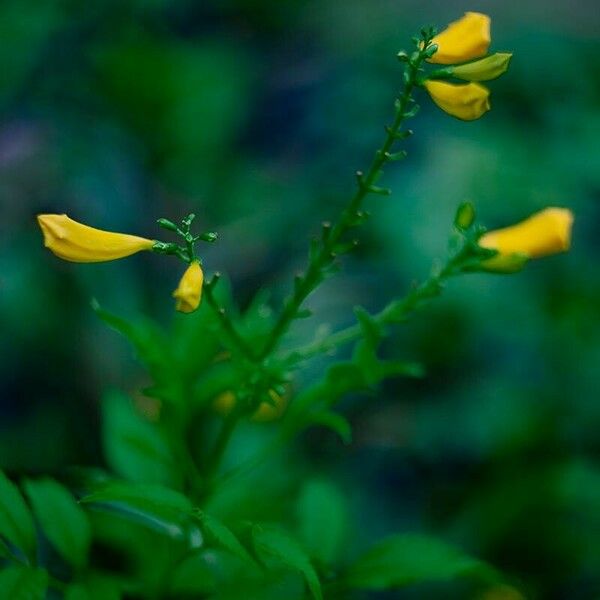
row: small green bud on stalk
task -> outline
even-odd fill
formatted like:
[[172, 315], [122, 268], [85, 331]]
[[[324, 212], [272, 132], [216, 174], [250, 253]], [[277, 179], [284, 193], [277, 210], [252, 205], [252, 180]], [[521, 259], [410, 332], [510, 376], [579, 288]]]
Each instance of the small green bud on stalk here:
[[157, 223], [161, 228], [175, 232], [177, 232], [178, 228], [176, 224], [169, 220], [165, 218], [158, 218]]
[[470, 228], [474, 221], [476, 215], [474, 205], [470, 202], [463, 202], [458, 208], [455, 217], [454, 223], [457, 228], [461, 230], [466, 230]]

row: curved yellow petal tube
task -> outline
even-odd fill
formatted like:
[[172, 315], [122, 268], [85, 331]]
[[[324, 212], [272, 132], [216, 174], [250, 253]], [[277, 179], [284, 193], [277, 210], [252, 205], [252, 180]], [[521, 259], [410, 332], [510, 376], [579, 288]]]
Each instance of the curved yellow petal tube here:
[[484, 262], [485, 268], [496, 271], [519, 270], [510, 266], [520, 262], [514, 258], [521, 257], [520, 267], [526, 259], [542, 257], [566, 251], [570, 248], [572, 226], [574, 218], [571, 211], [563, 208], [549, 207], [512, 226], [488, 232], [480, 238], [479, 245], [485, 248], [497, 250], [499, 254]]
[[131, 235], [105, 231], [93, 228], [70, 219], [66, 214], [42, 214], [37, 216], [38, 223], [43, 233], [45, 246], [60, 258], [68, 261], [85, 263], [109, 261], [125, 257], [143, 250], [150, 250], [156, 241]]
[[176, 301], [176, 310], [185, 313], [190, 313], [196, 310], [200, 304], [202, 293], [203, 280], [204, 278], [202, 269], [199, 262], [195, 259], [189, 266], [184, 273], [177, 288], [172, 294]]
[[491, 42], [490, 29], [491, 18], [485, 14], [474, 12], [468, 12], [460, 19], [453, 22], [443, 31], [432, 39], [432, 43], [438, 46], [436, 53], [428, 61], [437, 64], [454, 64], [464, 62], [484, 56], [488, 51]]
[[490, 109], [489, 94], [489, 90], [485, 87], [477, 83], [459, 84], [455, 84], [434, 80], [428, 80], [424, 84], [432, 99], [437, 106], [447, 113], [461, 120], [469, 121], [478, 119]]

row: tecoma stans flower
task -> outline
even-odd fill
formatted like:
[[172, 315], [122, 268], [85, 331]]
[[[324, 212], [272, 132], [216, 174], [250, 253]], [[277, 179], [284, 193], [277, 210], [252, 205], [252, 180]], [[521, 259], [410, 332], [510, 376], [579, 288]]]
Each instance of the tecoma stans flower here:
[[432, 99], [437, 106], [447, 113], [461, 120], [469, 121], [477, 119], [490, 109], [489, 96], [489, 90], [485, 87], [477, 83], [457, 84], [434, 80], [427, 80], [424, 84]]
[[190, 313], [196, 310], [200, 304], [202, 293], [203, 280], [204, 278], [200, 262], [194, 259], [184, 273], [177, 288], [173, 293], [173, 296], [176, 300], [176, 310], [185, 313]]
[[453, 22], [443, 31], [433, 38], [432, 43], [437, 45], [438, 49], [428, 61], [432, 63], [449, 65], [468, 61], [485, 56], [488, 51], [491, 42], [490, 31], [490, 17], [484, 14], [475, 12], [468, 12], [460, 19]]
[[479, 240], [479, 245], [484, 248], [497, 250], [499, 254], [487, 260], [482, 264], [486, 269], [494, 271], [509, 271], [519, 270], [528, 259], [542, 257], [566, 251], [570, 248], [572, 226], [574, 218], [571, 211], [563, 208], [549, 207], [537, 213], [515, 225], [485, 233]]
[[43, 233], [45, 246], [60, 258], [68, 261], [86, 263], [109, 261], [125, 257], [143, 250], [150, 250], [156, 241], [132, 235], [112, 232], [96, 229], [80, 223], [71, 219], [65, 214], [41, 214], [36, 218]]

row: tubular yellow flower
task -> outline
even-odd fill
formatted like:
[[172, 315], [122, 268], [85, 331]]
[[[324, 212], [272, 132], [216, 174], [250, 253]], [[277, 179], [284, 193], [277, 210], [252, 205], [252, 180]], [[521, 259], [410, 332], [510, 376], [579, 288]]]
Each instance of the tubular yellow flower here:
[[490, 17], [484, 14], [475, 12], [467, 12], [462, 18], [452, 23], [443, 31], [432, 39], [432, 43], [439, 47], [436, 52], [428, 61], [436, 64], [454, 64], [464, 62], [484, 56], [488, 51], [491, 42], [490, 31]]
[[200, 304], [202, 292], [203, 280], [203, 272], [199, 262], [195, 259], [185, 271], [176, 290], [172, 294], [176, 301], [176, 310], [185, 313], [190, 313], [196, 310]]
[[109, 261], [125, 257], [143, 250], [150, 250], [155, 242], [151, 240], [131, 235], [105, 231], [86, 226], [71, 219], [65, 214], [42, 214], [37, 216], [38, 223], [43, 233], [45, 246], [60, 258], [68, 261], [85, 263]]
[[469, 81], [486, 81], [496, 79], [508, 70], [509, 64], [512, 57], [512, 53], [496, 53], [485, 58], [461, 65], [449, 68], [452, 75], [458, 78]]
[[497, 271], [510, 271], [519, 270], [527, 259], [542, 257], [566, 251], [570, 248], [572, 226], [574, 218], [571, 211], [563, 208], [549, 207], [512, 226], [486, 233], [479, 239], [479, 245], [485, 248], [497, 250], [499, 254], [486, 261], [483, 266], [487, 269]]
[[424, 84], [432, 99], [437, 106], [447, 113], [459, 119], [467, 121], [475, 120], [479, 118], [490, 109], [489, 94], [489, 90], [485, 87], [477, 83], [461, 84], [455, 84], [434, 80], [427, 80]]
[[[274, 403], [262, 402], [250, 418], [251, 421], [265, 423], [279, 419], [283, 414], [287, 405], [287, 401], [285, 397], [278, 394], [273, 390], [269, 390], [269, 395]], [[235, 395], [230, 391], [226, 391], [215, 398], [213, 405], [213, 409], [221, 415], [226, 416], [232, 411], [236, 403]]]

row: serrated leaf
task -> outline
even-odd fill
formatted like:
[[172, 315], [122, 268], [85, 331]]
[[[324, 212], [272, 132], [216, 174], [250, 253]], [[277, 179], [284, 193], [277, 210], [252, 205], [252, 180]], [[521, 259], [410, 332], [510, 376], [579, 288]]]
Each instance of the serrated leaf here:
[[48, 580], [48, 576], [46, 570], [19, 566], [13, 566], [0, 571], [0, 597], [7, 600], [44, 600], [46, 593]]
[[183, 495], [168, 488], [156, 485], [150, 485], [132, 484], [114, 481], [106, 484], [96, 491], [82, 498], [80, 502], [93, 509], [105, 511], [114, 513], [175, 539], [183, 539], [188, 537], [192, 519], [191, 515], [192, 507], [191, 502]]
[[254, 564], [254, 560], [232, 531], [217, 518], [202, 511], [195, 511], [195, 516], [199, 523], [202, 530], [208, 538], [212, 538], [214, 542], [226, 550], [245, 561]]
[[24, 488], [32, 504], [35, 515], [45, 535], [62, 557], [75, 567], [80, 568], [86, 565], [91, 538], [91, 530], [87, 515], [77, 503], [70, 492], [62, 485], [51, 479], [25, 481]]
[[162, 431], [153, 423], [144, 419], [135, 409], [131, 401], [126, 395], [115, 390], [105, 394], [102, 404], [103, 420], [102, 437], [105, 456], [108, 464], [115, 473], [133, 482], [169, 485], [176, 487], [180, 482], [180, 470], [173, 457], [168, 443]]
[[347, 533], [348, 522], [347, 507], [343, 496], [336, 487], [327, 481], [319, 480], [313, 480], [305, 484], [298, 499], [297, 510], [300, 537], [310, 556], [325, 565], [331, 565], [338, 557]]
[[281, 564], [302, 574], [313, 597], [317, 600], [322, 600], [322, 594], [320, 581], [308, 555], [296, 540], [278, 528], [255, 525], [252, 529], [252, 535], [255, 551], [267, 568], [272, 567], [277, 564]]
[[352, 431], [351, 426], [347, 419], [341, 414], [325, 410], [311, 413], [311, 421], [316, 424], [326, 427], [337, 433], [345, 444], [350, 444], [352, 440]]
[[485, 563], [467, 555], [460, 550], [436, 538], [419, 534], [402, 534], [387, 538], [370, 549], [349, 568], [344, 579], [345, 584], [350, 588], [376, 590], [383, 590], [402, 587], [423, 582], [446, 581], [465, 576], [475, 577], [487, 581], [495, 581], [497, 576], [493, 569]]
[[30, 511], [16, 485], [6, 477], [4, 473], [0, 470], [0, 534], [12, 544], [23, 552], [30, 560], [34, 559], [36, 551], [36, 539], [34, 522]]

